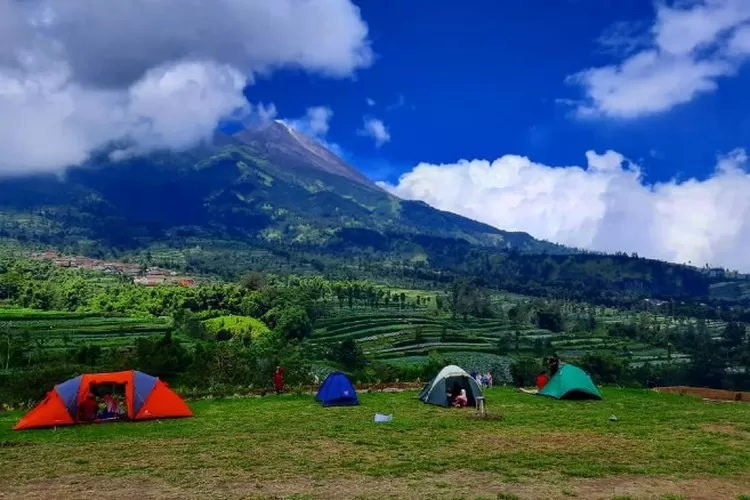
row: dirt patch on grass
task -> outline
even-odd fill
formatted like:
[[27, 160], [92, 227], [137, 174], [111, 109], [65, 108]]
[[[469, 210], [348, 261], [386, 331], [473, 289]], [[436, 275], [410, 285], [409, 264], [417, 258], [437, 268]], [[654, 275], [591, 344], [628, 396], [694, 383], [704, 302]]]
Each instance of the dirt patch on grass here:
[[178, 500], [188, 498], [195, 498], [194, 493], [182, 490], [156, 478], [128, 477], [109, 477], [70, 476], [66, 477], [37, 480], [22, 484], [15, 484], [8, 487], [0, 487], [0, 499], [39, 500], [72, 500], [76, 499], [105, 497], [114, 498], [135, 498], [147, 500]]
[[733, 499], [742, 494], [750, 493], [747, 477], [745, 481], [716, 478], [702, 478], [685, 481], [655, 477], [621, 476], [597, 479], [568, 479], [552, 476], [529, 478], [510, 483], [496, 473], [457, 471], [444, 474], [377, 478], [353, 475], [331, 478], [314, 478], [298, 476], [286, 476], [271, 480], [254, 479], [249, 471], [229, 479], [219, 471], [204, 471], [197, 473], [196, 482], [188, 486], [180, 487], [158, 478], [137, 476], [121, 477], [105, 477], [71, 476], [19, 484], [0, 490], [0, 498], [29, 500], [34, 499], [50, 499], [68, 500], [97, 496], [104, 492], [112, 498], [135, 498], [151, 500], [166, 500], [192, 498], [229, 499], [316, 498], [333, 500], [386, 498], [415, 500], [431, 498], [494, 498], [503, 493], [523, 499], [562, 499], [571, 497], [592, 500], [607, 500], [617, 496], [628, 496], [634, 498], [658, 498], [665, 495], [681, 495], [688, 499], [701, 500]]
[[635, 453], [643, 450], [643, 443], [637, 440], [619, 436], [593, 433], [577, 432], [558, 432], [556, 433], [507, 435], [507, 434], [492, 435], [480, 433], [469, 433], [462, 436], [460, 442], [451, 446], [452, 450], [470, 451], [480, 448], [486, 451], [499, 450], [521, 450], [544, 453], [573, 451], [578, 452], [607, 451], [622, 453]]
[[740, 402], [750, 402], [750, 392], [733, 391], [714, 389], [696, 387], [680, 386], [674, 386], [670, 387], [663, 387], [655, 388], [654, 391], [662, 393], [666, 393], [697, 396], [709, 400], [733, 401]]
[[736, 428], [730, 425], [706, 425], [701, 428], [705, 432], [718, 433], [730, 435], [736, 437], [746, 438], [750, 439], [750, 432], [744, 431]]

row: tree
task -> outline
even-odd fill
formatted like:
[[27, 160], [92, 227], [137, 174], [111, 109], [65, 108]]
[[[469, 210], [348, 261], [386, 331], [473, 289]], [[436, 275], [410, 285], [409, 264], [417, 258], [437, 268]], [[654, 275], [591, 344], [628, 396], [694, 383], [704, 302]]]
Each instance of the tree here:
[[424, 337], [423, 330], [421, 326], [416, 326], [415, 329], [415, 343], [420, 344], [424, 341]]
[[525, 387], [533, 385], [541, 370], [541, 365], [538, 359], [525, 357], [519, 359], [510, 365], [510, 372], [514, 385], [518, 387]]
[[181, 334], [188, 337], [199, 340], [206, 339], [208, 336], [206, 329], [203, 323], [197, 318], [193, 312], [187, 309], [178, 309], [173, 316], [174, 325], [177, 333]]
[[274, 309], [264, 316], [264, 320], [269, 326], [273, 325], [274, 332], [283, 338], [288, 340], [295, 339], [303, 339], [309, 337], [313, 331], [313, 325], [306, 311], [302, 307], [294, 305], [278, 309]]
[[511, 345], [510, 338], [506, 335], [501, 335], [498, 340], [496, 346], [497, 354], [501, 356], [506, 356], [509, 354]]
[[248, 272], [242, 276], [240, 280], [240, 284], [243, 288], [247, 290], [254, 291], [262, 289], [266, 284], [266, 280], [263, 274], [256, 272]]
[[346, 339], [340, 343], [335, 347], [331, 357], [342, 365], [345, 369], [354, 370], [362, 368], [365, 364], [365, 357], [361, 349], [353, 339]]
[[561, 312], [549, 309], [543, 309], [538, 311], [537, 312], [537, 324], [539, 328], [549, 330], [553, 332], [562, 332], [564, 329], [564, 321]]
[[745, 342], [746, 336], [746, 330], [743, 324], [734, 322], [726, 323], [723, 333], [723, 339], [727, 348], [731, 350], [738, 348]]

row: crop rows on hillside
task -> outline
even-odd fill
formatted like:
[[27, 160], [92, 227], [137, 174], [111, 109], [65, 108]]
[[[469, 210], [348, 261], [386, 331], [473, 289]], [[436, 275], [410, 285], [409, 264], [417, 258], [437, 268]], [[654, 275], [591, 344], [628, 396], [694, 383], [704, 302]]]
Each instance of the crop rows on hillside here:
[[172, 328], [171, 321], [165, 318], [146, 318], [105, 316], [95, 313], [53, 312], [19, 309], [0, 309], [0, 334], [24, 336], [48, 349], [66, 348], [87, 345], [114, 346], [131, 344], [136, 337], [147, 337], [163, 334]]
[[558, 333], [538, 328], [530, 324], [515, 325], [506, 320], [473, 318], [468, 320], [442, 318], [427, 310], [422, 311], [382, 312], [358, 311], [327, 318], [318, 323], [314, 338], [316, 342], [324, 344], [339, 342], [348, 339], [355, 340], [366, 354], [375, 359], [396, 363], [406, 360], [419, 360], [431, 353], [449, 354], [453, 356], [458, 353], [495, 356], [504, 351], [508, 354], [534, 356], [551, 349], [566, 357], [578, 357], [588, 354], [610, 354], [627, 358], [633, 364], [685, 360], [684, 355], [624, 338], [611, 337], [600, 330], [583, 333]]

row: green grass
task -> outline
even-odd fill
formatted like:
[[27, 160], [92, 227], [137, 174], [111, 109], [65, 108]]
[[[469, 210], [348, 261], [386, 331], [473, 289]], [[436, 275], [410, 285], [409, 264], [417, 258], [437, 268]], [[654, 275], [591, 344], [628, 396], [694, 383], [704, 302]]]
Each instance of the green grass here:
[[[731, 493], [731, 498], [750, 494], [750, 440], [739, 433], [715, 431], [745, 424], [750, 413], [748, 405], [706, 403], [699, 399], [644, 391], [603, 388], [604, 400], [592, 402], [555, 401], [498, 388], [486, 392], [489, 412], [503, 415], [502, 420], [476, 420], [471, 410], [444, 409], [419, 403], [414, 392], [361, 394], [359, 407], [323, 408], [307, 395], [191, 402], [196, 417], [189, 419], [67, 427], [54, 430], [10, 431], [21, 415], [16, 412], [0, 414], [0, 491], [15, 499], [43, 490], [49, 498], [73, 498], [97, 484], [107, 486], [107, 492], [120, 496], [138, 489], [143, 496], [226, 498], [407, 498], [515, 498], [585, 498], [594, 491], [601, 499], [615, 496], [612, 484], [647, 485], [649, 495], [689, 495], [696, 480]], [[375, 412], [393, 414], [393, 422], [378, 425], [372, 422]], [[644, 495], [630, 490], [626, 493], [638, 499]], [[614, 413], [618, 422], [607, 420]]]

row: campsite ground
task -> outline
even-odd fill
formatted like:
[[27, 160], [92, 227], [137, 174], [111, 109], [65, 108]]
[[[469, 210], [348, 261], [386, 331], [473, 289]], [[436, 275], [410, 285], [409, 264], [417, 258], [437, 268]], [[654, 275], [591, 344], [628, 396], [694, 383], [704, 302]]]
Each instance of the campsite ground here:
[[[750, 496], [750, 405], [741, 403], [709, 403], [693, 397], [604, 388], [604, 401], [588, 402], [554, 401], [501, 388], [487, 391], [488, 409], [503, 420], [476, 420], [471, 410], [444, 409], [419, 403], [414, 392], [362, 394], [359, 407], [321, 408], [308, 395], [198, 401], [191, 404], [196, 416], [192, 419], [82, 426], [46, 430], [11, 432], [19, 412], [0, 414], [0, 498], [45, 498], [66, 499], [100, 496], [143, 499], [222, 498], [546, 498], [675, 498], [736, 499]], [[391, 423], [372, 423], [375, 412], [394, 414]]]

